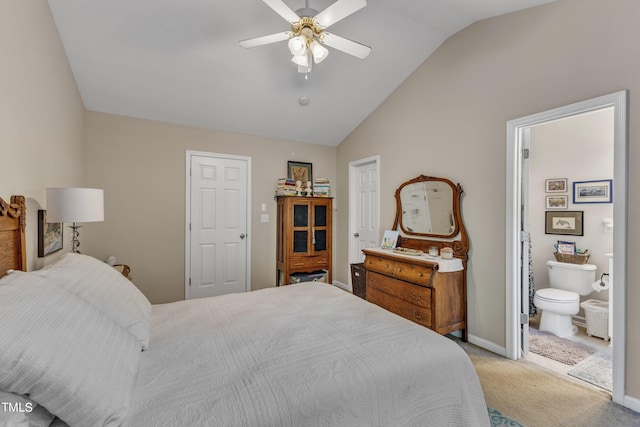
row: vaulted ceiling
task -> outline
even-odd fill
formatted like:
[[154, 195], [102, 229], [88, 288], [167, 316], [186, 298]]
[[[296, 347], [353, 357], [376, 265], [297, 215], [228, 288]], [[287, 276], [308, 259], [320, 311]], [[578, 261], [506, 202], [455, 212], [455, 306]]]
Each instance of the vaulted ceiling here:
[[[291, 26], [261, 0], [48, 0], [85, 106], [89, 110], [200, 127], [252, 134], [274, 138], [336, 146], [342, 141], [447, 38], [476, 21], [553, 1], [549, 0], [370, 0], [366, 7], [330, 27], [332, 33], [360, 42], [373, 48], [367, 59], [358, 59], [332, 48], [326, 60], [315, 66], [307, 79], [298, 72], [285, 41], [250, 49], [241, 48], [237, 41], [289, 30]], [[331, 0], [307, 0], [308, 7], [321, 11], [335, 2]], [[283, 0], [294, 11], [306, 6], [305, 0]], [[305, 96], [309, 102], [305, 107], [298, 101]]]

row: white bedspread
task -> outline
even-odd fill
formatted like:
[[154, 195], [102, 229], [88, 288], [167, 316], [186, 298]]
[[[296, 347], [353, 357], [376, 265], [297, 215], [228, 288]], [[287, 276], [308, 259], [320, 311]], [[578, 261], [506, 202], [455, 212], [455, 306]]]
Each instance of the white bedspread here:
[[279, 288], [153, 306], [150, 347], [142, 355], [129, 415], [124, 426], [348, 426], [489, 426], [487, 409], [476, 373], [465, 352], [452, 341], [332, 286], [321, 283], [303, 283]]

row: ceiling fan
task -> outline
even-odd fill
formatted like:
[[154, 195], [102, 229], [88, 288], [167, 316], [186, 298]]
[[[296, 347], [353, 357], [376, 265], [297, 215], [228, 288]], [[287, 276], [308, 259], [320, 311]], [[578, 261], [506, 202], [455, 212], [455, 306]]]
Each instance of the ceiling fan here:
[[272, 9], [290, 23], [292, 30], [240, 41], [239, 45], [245, 48], [251, 48], [281, 41], [288, 40], [288, 46], [293, 56], [291, 61], [298, 65], [298, 72], [304, 73], [306, 79], [312, 67], [312, 63], [318, 64], [327, 57], [329, 51], [324, 45], [328, 46], [364, 60], [369, 54], [372, 48], [362, 44], [337, 35], [326, 32], [325, 29], [366, 6], [366, 0], [338, 0], [321, 12], [315, 10], [309, 7], [308, 0], [305, 3], [305, 7], [294, 11], [287, 6], [282, 0], [262, 0]]

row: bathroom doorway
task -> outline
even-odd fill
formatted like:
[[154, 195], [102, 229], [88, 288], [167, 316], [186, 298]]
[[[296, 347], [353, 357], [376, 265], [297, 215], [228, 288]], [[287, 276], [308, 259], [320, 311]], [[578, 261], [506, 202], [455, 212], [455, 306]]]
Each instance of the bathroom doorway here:
[[[529, 171], [526, 156], [536, 150], [527, 151], [527, 144], [533, 130], [538, 126], [586, 114], [593, 114], [602, 110], [610, 109], [613, 119], [613, 201], [613, 251], [615, 255], [612, 270], [616, 282], [612, 287], [612, 299], [619, 302], [612, 311], [614, 340], [612, 345], [613, 355], [613, 401], [620, 404], [624, 402], [625, 360], [625, 308], [624, 299], [626, 284], [625, 268], [626, 256], [626, 219], [627, 205], [626, 201], [627, 105], [627, 92], [623, 91], [510, 121], [507, 124], [507, 252], [507, 325], [506, 356], [516, 360], [528, 353], [529, 333], [529, 313], [528, 276], [529, 224], [540, 219], [534, 217], [538, 212], [531, 212], [528, 190]], [[561, 195], [567, 196], [568, 210], [577, 211], [573, 202], [573, 182], [582, 181], [573, 175], [567, 182], [567, 187]], [[581, 141], [573, 139], [575, 154], [566, 161], [580, 161]], [[538, 273], [538, 279], [544, 283], [547, 274]], [[549, 176], [548, 178], [568, 178], [563, 176]], [[589, 164], [585, 164], [585, 173], [588, 172]], [[527, 214], [533, 215], [530, 221], [526, 218]], [[602, 266], [600, 273], [609, 270]], [[553, 247], [547, 252], [552, 255]], [[601, 225], [604, 218], [599, 218]]]

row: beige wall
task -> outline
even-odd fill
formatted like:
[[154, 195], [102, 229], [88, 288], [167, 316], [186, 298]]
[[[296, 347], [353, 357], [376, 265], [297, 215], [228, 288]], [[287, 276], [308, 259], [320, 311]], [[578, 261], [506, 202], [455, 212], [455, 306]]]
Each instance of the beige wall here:
[[[27, 226], [28, 270], [43, 267], [45, 259], [37, 257], [37, 210], [45, 207], [45, 187], [81, 185], [83, 175], [83, 132], [84, 108], [49, 8], [46, 1], [0, 0], [0, 140], [2, 167], [2, 177], [0, 181], [0, 196], [8, 201], [12, 194], [23, 194], [27, 199]], [[65, 232], [65, 249], [70, 247], [69, 242], [70, 233]], [[51, 255], [45, 262], [49, 262], [57, 255]]]
[[[335, 148], [325, 146], [277, 140], [241, 134], [195, 128], [92, 112], [88, 112], [86, 119], [86, 147], [87, 185], [105, 189], [105, 223], [88, 224], [83, 232], [82, 247], [87, 253], [102, 259], [114, 254], [120, 262], [130, 265], [135, 283], [154, 304], [184, 299], [186, 150], [250, 156], [252, 163], [252, 221], [251, 283], [254, 290], [275, 285], [276, 205], [273, 198], [277, 179], [287, 175], [287, 159], [313, 163], [313, 175], [327, 177], [335, 184]], [[270, 223], [260, 223], [261, 203], [267, 204]]]
[[[338, 148], [337, 180], [341, 183], [336, 200], [342, 206], [347, 206], [348, 162], [375, 154], [381, 154], [381, 228], [391, 226], [393, 219], [393, 192], [402, 181], [423, 174], [439, 175], [461, 183], [465, 191], [462, 202], [464, 220], [469, 232], [471, 247], [468, 277], [469, 334], [501, 346], [505, 346], [505, 253], [506, 121], [623, 89], [630, 90], [629, 163], [629, 230], [637, 230], [640, 225], [640, 198], [636, 195], [640, 177], [640, 152], [636, 149], [640, 125], [640, 54], [637, 41], [640, 37], [637, 18], [640, 14], [640, 3], [635, 0], [562, 0], [551, 4], [479, 22], [452, 36], [424, 63], [355, 131]], [[628, 237], [627, 330], [627, 360], [638, 360], [640, 356], [640, 332], [634, 325], [640, 324], [640, 235], [632, 231]], [[338, 252], [334, 278], [341, 281], [347, 280], [347, 215], [337, 220]], [[627, 394], [640, 399], [640, 368], [627, 364]]]

